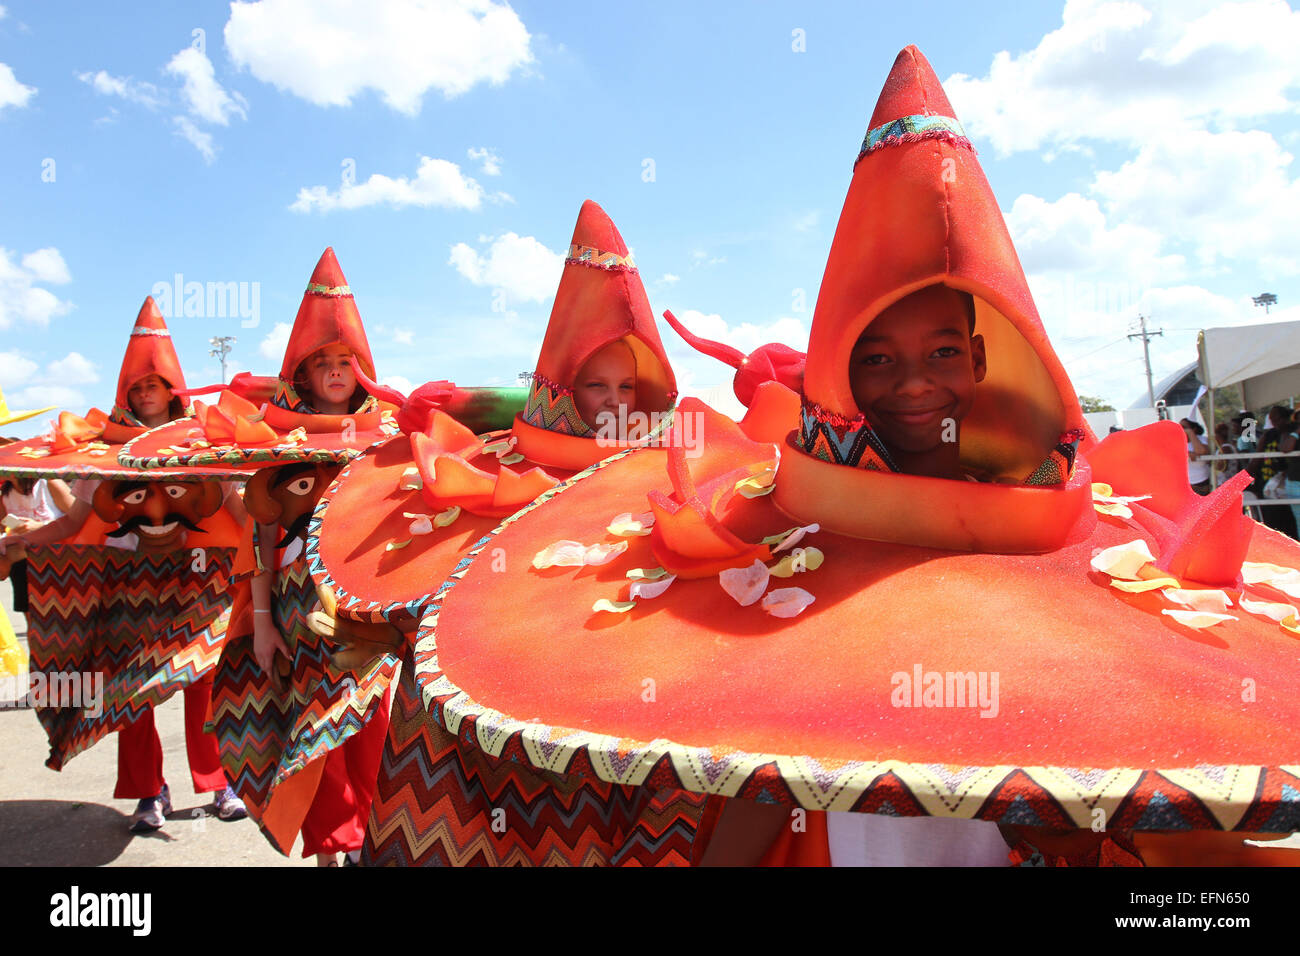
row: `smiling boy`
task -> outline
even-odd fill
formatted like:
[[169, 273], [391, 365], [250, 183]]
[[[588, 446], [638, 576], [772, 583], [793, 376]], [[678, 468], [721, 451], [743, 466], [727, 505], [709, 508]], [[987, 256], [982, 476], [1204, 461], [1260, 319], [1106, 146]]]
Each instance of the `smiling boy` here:
[[866, 327], [851, 351], [849, 373], [854, 400], [903, 473], [960, 480], [966, 477], [959, 461], [959, 426], [974, 404], [976, 385], [986, 377], [987, 365], [983, 336], [974, 334], [975, 310], [972, 296], [937, 283], [906, 296], [888, 307]]

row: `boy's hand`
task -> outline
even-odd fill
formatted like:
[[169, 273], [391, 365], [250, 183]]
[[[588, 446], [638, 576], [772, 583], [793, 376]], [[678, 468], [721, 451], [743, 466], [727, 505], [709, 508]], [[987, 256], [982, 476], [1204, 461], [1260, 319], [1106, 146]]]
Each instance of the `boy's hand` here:
[[[284, 689], [280, 676], [288, 670], [291, 660], [288, 649], [270, 614], [254, 614], [254, 656], [262, 670], [267, 673], [278, 690]], [[275, 659], [278, 653], [283, 659], [283, 664]]]

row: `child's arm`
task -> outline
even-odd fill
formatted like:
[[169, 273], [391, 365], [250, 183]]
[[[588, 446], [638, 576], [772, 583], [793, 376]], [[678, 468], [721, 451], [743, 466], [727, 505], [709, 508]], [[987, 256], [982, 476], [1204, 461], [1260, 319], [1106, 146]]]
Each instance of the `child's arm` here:
[[251, 579], [250, 588], [253, 608], [254, 646], [254, 656], [263, 671], [273, 676], [276, 652], [282, 654], [288, 661], [292, 658], [273, 618], [271, 604], [272, 576], [275, 572], [275, 543], [278, 526], [259, 523], [257, 527], [258, 537], [258, 549], [262, 570]]
[[77, 498], [69, 510], [61, 517], [45, 525], [19, 535], [6, 535], [0, 539], [0, 554], [21, 542], [29, 548], [42, 546], [59, 542], [78, 533], [86, 523], [92, 511], [92, 506], [87, 502]]

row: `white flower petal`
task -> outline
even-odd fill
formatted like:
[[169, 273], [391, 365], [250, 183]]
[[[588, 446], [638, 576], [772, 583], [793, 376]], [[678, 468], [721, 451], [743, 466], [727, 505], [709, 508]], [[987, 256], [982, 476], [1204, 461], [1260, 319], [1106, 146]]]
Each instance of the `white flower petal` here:
[[780, 618], [793, 618], [801, 613], [816, 599], [811, 593], [802, 588], [793, 587], [789, 588], [774, 589], [762, 599], [762, 607], [767, 613]]
[[766, 589], [770, 576], [769, 570], [760, 560], [755, 560], [749, 567], [728, 569], [719, 573], [719, 581], [722, 588], [743, 607], [756, 603]]

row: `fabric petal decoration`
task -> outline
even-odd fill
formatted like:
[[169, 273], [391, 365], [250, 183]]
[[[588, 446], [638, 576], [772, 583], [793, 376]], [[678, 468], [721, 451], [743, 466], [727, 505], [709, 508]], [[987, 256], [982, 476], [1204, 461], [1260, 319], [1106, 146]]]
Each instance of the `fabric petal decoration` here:
[[1138, 579], [1138, 570], [1143, 566], [1155, 560], [1145, 540], [1139, 539], [1134, 541], [1104, 549], [1092, 558], [1091, 565], [1094, 570], [1119, 578]]
[[1199, 590], [1183, 589], [1174, 587], [1163, 590], [1163, 595], [1174, 603], [1179, 604], [1192, 610], [1222, 614], [1233, 605], [1228, 595], [1223, 590]]
[[1160, 588], [1178, 588], [1180, 583], [1176, 579], [1166, 576], [1143, 580], [1127, 580], [1113, 579], [1110, 583], [1111, 587], [1130, 593], [1142, 593]]
[[534, 568], [541, 569], [552, 567], [582, 567], [585, 562], [586, 546], [579, 542], [567, 539], [552, 543], [540, 551], [535, 555], [532, 563]]
[[629, 586], [629, 599], [652, 599], [662, 595], [677, 578], [673, 575], [669, 575], [659, 580], [653, 581], [636, 581]]
[[748, 567], [723, 570], [719, 574], [719, 582], [724, 591], [742, 606], [748, 606], [758, 601], [767, 587], [771, 573], [762, 561], [756, 560]]
[[499, 458], [500, 463], [503, 465], [509, 465], [516, 464], [525, 460], [525, 456], [520, 453], [513, 453]]
[[811, 593], [801, 588], [794, 587], [773, 590], [763, 598], [762, 606], [764, 611], [775, 617], [784, 618], [792, 618], [797, 616], [816, 599]]
[[1245, 584], [1264, 584], [1282, 591], [1290, 597], [1300, 598], [1300, 571], [1267, 563], [1255, 562], [1243, 562], [1242, 567], [1242, 576]]
[[433, 521], [434, 525], [440, 528], [444, 528], [460, 517], [460, 505], [453, 505], [445, 511], [440, 512], [434, 516]]
[[413, 539], [408, 539], [398, 542], [390, 542], [385, 545], [385, 552], [394, 551], [402, 549], [410, 545]]
[[629, 546], [628, 542], [624, 541], [614, 544], [598, 543], [586, 548], [584, 554], [584, 564], [588, 566], [600, 566], [608, 563], [627, 550]]
[[1293, 616], [1279, 622], [1280, 626], [1285, 630], [1300, 637], [1300, 620]]
[[592, 607], [592, 612], [600, 612], [625, 613], [635, 607], [635, 601], [613, 601], [603, 598], [596, 601]]
[[642, 536], [651, 534], [650, 528], [654, 525], [653, 511], [634, 516], [631, 512], [619, 514], [611, 520], [606, 530], [611, 534], [618, 536]]
[[1239, 606], [1249, 613], [1266, 617], [1278, 623], [1283, 623], [1289, 618], [1295, 618], [1300, 614], [1294, 606], [1282, 603], [1255, 601], [1242, 594], [1239, 600]]
[[636, 568], [629, 570], [625, 576], [629, 579], [636, 580], [654, 581], [662, 578], [668, 575], [667, 569], [660, 567], [654, 568]]
[[1235, 617], [1225, 614], [1191, 610], [1162, 609], [1161, 613], [1171, 617], [1179, 623], [1192, 628], [1201, 629], [1209, 627], [1221, 622], [1231, 620], [1239, 620]]
[[821, 528], [816, 522], [810, 525], [799, 527], [794, 529], [775, 546], [771, 551], [775, 554], [792, 547], [800, 541], [808, 534], [818, 532]]
[[747, 498], [755, 498], [771, 493], [775, 487], [776, 470], [768, 468], [755, 475], [737, 481], [734, 486], [736, 492]]
[[801, 572], [815, 570], [821, 566], [824, 561], [824, 553], [814, 547], [807, 548], [797, 548], [789, 554], [784, 556], [778, 563], [770, 568], [770, 572], [773, 576], [785, 578]]
[[411, 534], [417, 536], [430, 534], [433, 530], [433, 523], [428, 515], [420, 515], [411, 521], [409, 528]]
[[412, 466], [404, 469], [399, 479], [398, 486], [400, 490], [416, 490], [422, 488], [423, 484], [423, 480], [420, 471], [417, 467]]

